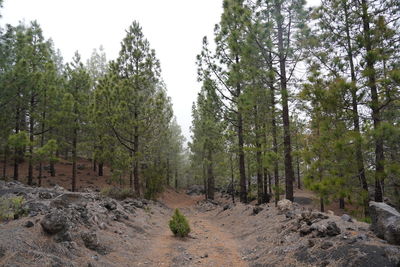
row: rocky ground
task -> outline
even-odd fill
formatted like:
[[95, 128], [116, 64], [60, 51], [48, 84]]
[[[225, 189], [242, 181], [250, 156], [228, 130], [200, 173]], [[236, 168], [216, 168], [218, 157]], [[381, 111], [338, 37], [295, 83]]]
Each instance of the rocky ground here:
[[[26, 214], [18, 219], [0, 223], [0, 266], [191, 266], [254, 266], [400, 266], [400, 248], [376, 237], [369, 229], [369, 224], [358, 222], [349, 216], [340, 216], [310, 211], [305, 206], [282, 202], [278, 208], [271, 204], [258, 206], [238, 204], [229, 204], [223, 197], [214, 202], [203, 201], [201, 196], [167, 190], [158, 201], [131, 199], [119, 201], [104, 197], [95, 192], [79, 193], [71, 193], [58, 186], [46, 189], [38, 188], [31, 188], [19, 183], [6, 183], [0, 180], [0, 197], [23, 196], [26, 200], [24, 207]], [[174, 208], [179, 208], [188, 218], [192, 231], [189, 237], [182, 239], [173, 237], [168, 227], [168, 222]]]

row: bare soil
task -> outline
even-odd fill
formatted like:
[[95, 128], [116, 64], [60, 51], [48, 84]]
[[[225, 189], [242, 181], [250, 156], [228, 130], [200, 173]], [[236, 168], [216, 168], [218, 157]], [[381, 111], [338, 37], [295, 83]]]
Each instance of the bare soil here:
[[[88, 188], [97, 191], [99, 191], [104, 188], [119, 184], [119, 181], [111, 179], [110, 168], [105, 164], [103, 168], [103, 176], [98, 176], [98, 168], [94, 172], [92, 161], [81, 158], [80, 157], [77, 162], [78, 169], [77, 170], [77, 191], [82, 191]], [[69, 190], [71, 189], [72, 175], [72, 162], [62, 159], [57, 163], [55, 164], [56, 176], [52, 177], [49, 170], [49, 166], [46, 164], [43, 165], [42, 180], [42, 187], [47, 187], [49, 188], [58, 185]], [[24, 161], [19, 166], [19, 181], [23, 183], [27, 183], [28, 175], [28, 162]], [[7, 165], [6, 173], [9, 181], [12, 181], [14, 166], [10, 161]], [[34, 166], [33, 177], [34, 185], [38, 184], [38, 178], [39, 172], [37, 166]], [[4, 161], [0, 161], [0, 165], [1, 173], [3, 173]]]
[[137, 266], [172, 266], [176, 267], [183, 266], [218, 266], [222, 267], [235, 266], [240, 267], [248, 266], [246, 262], [242, 260], [239, 251], [239, 246], [231, 233], [224, 231], [224, 229], [210, 220], [209, 216], [203, 212], [199, 212], [195, 208], [196, 203], [202, 199], [202, 196], [190, 196], [186, 195], [182, 192], [176, 192], [172, 190], [167, 190], [160, 199], [169, 207], [173, 209], [178, 208], [187, 216], [192, 229], [189, 237], [185, 238], [177, 238], [173, 236], [167, 225], [167, 219], [165, 222], [161, 234], [157, 236], [147, 254], [147, 261]]

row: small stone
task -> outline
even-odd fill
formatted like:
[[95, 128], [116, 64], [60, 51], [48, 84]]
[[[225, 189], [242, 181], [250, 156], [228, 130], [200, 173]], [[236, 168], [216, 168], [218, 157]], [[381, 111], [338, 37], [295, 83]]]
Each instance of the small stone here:
[[327, 235], [330, 236], [335, 236], [340, 234], [341, 232], [340, 228], [337, 226], [335, 222], [328, 222], [327, 231]]
[[4, 257], [6, 253], [7, 249], [5, 247], [1, 246], [0, 247], [0, 258]]
[[57, 233], [54, 237], [55, 242], [68, 242], [72, 241], [72, 236], [70, 232], [66, 231], [62, 231], [62, 232]]
[[302, 225], [299, 231], [300, 232], [300, 236], [304, 236], [310, 234], [312, 232], [312, 228], [311, 227], [307, 225], [303, 225], [303, 227]]
[[107, 227], [105, 223], [103, 222], [99, 224], [99, 228], [102, 230], [108, 229], [107, 228]]
[[343, 214], [341, 217], [342, 220], [346, 222], [353, 222], [353, 219], [347, 214]]
[[27, 228], [30, 228], [34, 226], [34, 223], [32, 221], [28, 221], [23, 225]]
[[117, 209], [117, 205], [115, 201], [110, 201], [106, 202], [103, 204], [105, 208], [107, 208], [109, 210], [115, 210]]
[[231, 205], [230, 204], [226, 204], [225, 206], [224, 204], [223, 211], [227, 210], [231, 208]]
[[42, 199], [52, 199], [53, 197], [53, 195], [51, 193], [47, 192], [39, 192], [39, 198]]
[[333, 246], [333, 242], [329, 241], [325, 241], [321, 246], [321, 249], [325, 249], [324, 250], [328, 249]]
[[263, 211], [263, 208], [259, 206], [257, 206], [253, 208], [253, 215], [256, 215], [262, 211]]
[[293, 211], [288, 211], [285, 213], [285, 217], [288, 219], [293, 219], [297, 216], [296, 215]]
[[281, 211], [285, 211], [292, 210], [293, 208], [293, 204], [290, 200], [286, 199], [282, 199], [284, 200], [280, 200], [277, 204], [279, 210]]

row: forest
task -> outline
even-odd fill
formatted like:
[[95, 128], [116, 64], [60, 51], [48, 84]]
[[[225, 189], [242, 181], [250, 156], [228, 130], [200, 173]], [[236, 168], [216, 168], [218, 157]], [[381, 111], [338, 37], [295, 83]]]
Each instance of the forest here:
[[241, 203], [256, 199], [259, 204], [274, 199], [276, 204], [282, 194], [285, 199], [294, 200], [294, 187], [305, 187], [315, 193], [320, 200], [320, 208], [323, 212], [326, 204], [336, 200], [343, 210], [347, 203], [358, 206], [361, 214], [368, 215], [368, 200], [389, 201], [400, 207], [400, 169], [399, 84], [400, 6], [398, 1], [341, 0], [333, 1], [322, 0], [319, 7], [312, 9], [305, 7], [306, 1], [245, 1], [233, 0], [223, 2], [223, 12], [220, 23], [215, 26], [215, 35], [212, 41], [204, 37], [202, 50], [197, 59], [199, 80], [203, 85], [193, 109], [193, 139], [189, 145], [191, 150], [191, 162], [197, 166], [196, 177], [203, 177], [209, 199], [213, 199], [215, 184], [230, 183], [239, 191]]
[[[350, 204], [358, 210], [360, 217], [368, 216], [368, 201], [387, 202], [400, 208], [400, 2], [393, 0], [322, 0], [319, 7], [308, 8], [305, 0], [224, 0], [220, 22], [215, 27], [213, 38], [204, 37], [201, 50], [194, 60], [198, 69], [198, 80], [202, 87], [192, 108], [191, 140], [186, 143], [175, 117], [156, 53], [144, 35], [139, 22], [135, 21], [128, 27], [117, 58], [109, 61], [102, 48], [94, 49], [91, 57], [84, 63], [77, 51], [71, 62], [65, 63], [61, 54], [50, 39], [46, 39], [38, 22], [22, 23], [15, 26], [7, 25], [0, 31], [0, 150], [3, 179], [23, 180], [29, 185], [41, 186], [45, 168], [55, 177], [60, 159], [71, 162], [69, 190], [77, 192], [78, 160], [82, 158], [90, 160], [99, 177], [106, 165], [110, 170], [113, 182], [136, 195], [152, 199], [166, 187], [182, 188], [192, 184], [204, 185], [206, 199], [214, 199], [216, 191], [225, 190], [242, 202], [276, 203], [283, 198], [293, 201], [296, 189], [306, 188], [316, 195], [322, 212], [328, 203], [337, 203], [343, 209]], [[26, 179], [20, 175], [22, 163], [28, 168]]]

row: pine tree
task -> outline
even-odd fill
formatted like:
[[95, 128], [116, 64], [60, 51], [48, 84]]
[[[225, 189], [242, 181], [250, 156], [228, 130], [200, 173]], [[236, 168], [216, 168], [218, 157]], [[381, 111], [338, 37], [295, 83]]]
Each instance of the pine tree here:
[[65, 73], [66, 77], [66, 82], [64, 99], [63, 116], [67, 130], [68, 135], [65, 137], [71, 148], [72, 156], [72, 183], [71, 190], [76, 192], [77, 188], [76, 184], [77, 174], [78, 142], [79, 144], [82, 132], [85, 131], [85, 126], [88, 119], [89, 91], [91, 87], [91, 79], [81, 60], [80, 55], [76, 52], [72, 62], [67, 65]]

